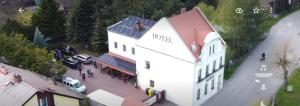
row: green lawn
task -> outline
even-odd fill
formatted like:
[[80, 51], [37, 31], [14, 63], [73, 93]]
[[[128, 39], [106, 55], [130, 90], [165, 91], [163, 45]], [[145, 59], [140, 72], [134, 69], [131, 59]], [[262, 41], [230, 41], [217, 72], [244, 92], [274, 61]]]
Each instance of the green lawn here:
[[283, 88], [282, 88], [278, 91], [276, 99], [275, 106], [300, 106], [300, 68], [298, 68], [289, 78], [289, 85], [294, 87], [292, 92], [288, 92], [288, 93], [283, 90]]

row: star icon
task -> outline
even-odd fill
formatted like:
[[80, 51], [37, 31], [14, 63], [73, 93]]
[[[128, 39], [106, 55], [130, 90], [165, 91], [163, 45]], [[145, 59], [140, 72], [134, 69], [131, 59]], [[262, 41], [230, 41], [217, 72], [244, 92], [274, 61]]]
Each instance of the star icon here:
[[259, 12], [259, 10], [256, 6], [253, 10], [254, 14], [258, 14]]

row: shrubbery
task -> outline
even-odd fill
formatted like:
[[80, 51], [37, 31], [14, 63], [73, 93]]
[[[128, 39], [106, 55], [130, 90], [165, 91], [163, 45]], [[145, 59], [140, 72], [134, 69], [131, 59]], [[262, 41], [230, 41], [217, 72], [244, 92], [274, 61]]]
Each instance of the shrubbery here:
[[44, 48], [39, 48], [37, 47], [23, 36], [22, 34], [14, 34], [12, 33], [8, 35], [6, 34], [0, 33], [0, 53], [1, 61], [14, 66], [30, 70], [44, 75], [50, 77], [59, 77], [63, 75], [66, 71], [66, 68], [59, 62], [57, 62], [53, 61], [53, 53], [49, 52]]

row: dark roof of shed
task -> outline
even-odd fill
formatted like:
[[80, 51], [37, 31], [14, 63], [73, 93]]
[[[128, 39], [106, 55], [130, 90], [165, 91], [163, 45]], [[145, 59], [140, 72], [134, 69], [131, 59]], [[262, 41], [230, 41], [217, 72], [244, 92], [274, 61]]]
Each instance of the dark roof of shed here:
[[[156, 22], [152, 20], [139, 17], [135, 16], [128, 16], [130, 17], [126, 18], [119, 22], [107, 28], [107, 31], [109, 31], [117, 33], [121, 35], [127, 36], [133, 38], [138, 39], [143, 36], [143, 34], [149, 30]], [[139, 21], [143, 23], [144, 27], [144, 29], [139, 31], [135, 30], [135, 26]]]

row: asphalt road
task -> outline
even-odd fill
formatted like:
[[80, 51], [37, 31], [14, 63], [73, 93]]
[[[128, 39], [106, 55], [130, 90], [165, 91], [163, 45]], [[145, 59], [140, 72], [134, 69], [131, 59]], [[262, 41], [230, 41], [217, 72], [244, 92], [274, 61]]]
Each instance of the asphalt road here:
[[[284, 18], [271, 28], [270, 32], [266, 39], [258, 45], [256, 49], [253, 50], [241, 65], [230, 79], [224, 82], [224, 88], [218, 93], [207, 101], [203, 106], [248, 106], [259, 105], [262, 103], [266, 104], [270, 102], [271, 98], [275, 95], [277, 91], [283, 83], [283, 78], [282, 71], [281, 67], [277, 67], [274, 63], [273, 56], [275, 49], [282, 45], [286, 42], [289, 42], [289, 48], [288, 53], [290, 58], [294, 60], [294, 64], [289, 67], [289, 73], [291, 73], [294, 68], [300, 65], [296, 63], [298, 62], [299, 64], [300, 50], [300, 10]], [[262, 52], [266, 52], [266, 57], [267, 57], [265, 62], [260, 62], [259, 57]], [[255, 73], [270, 73], [273, 74], [269, 77], [260, 77]], [[266, 65], [266, 71], [260, 71], [261, 65]]]

